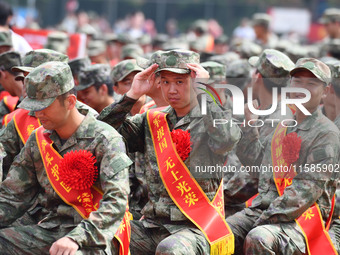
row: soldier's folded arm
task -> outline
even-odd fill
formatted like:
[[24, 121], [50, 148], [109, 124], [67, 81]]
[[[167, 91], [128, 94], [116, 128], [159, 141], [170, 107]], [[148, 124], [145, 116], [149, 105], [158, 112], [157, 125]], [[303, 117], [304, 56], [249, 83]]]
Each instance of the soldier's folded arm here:
[[140, 152], [144, 152], [144, 136], [145, 114], [138, 114], [132, 117], [127, 116], [130, 112], [133, 106], [137, 101], [125, 95], [121, 99], [121, 100], [106, 107], [100, 114], [97, 119], [105, 122], [114, 127], [124, 138], [128, 146], [129, 152], [134, 152], [138, 151]]

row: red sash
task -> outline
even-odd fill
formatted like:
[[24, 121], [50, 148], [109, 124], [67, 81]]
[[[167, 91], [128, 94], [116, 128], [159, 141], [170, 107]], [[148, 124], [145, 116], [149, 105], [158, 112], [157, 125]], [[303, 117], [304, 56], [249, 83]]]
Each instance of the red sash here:
[[5, 96], [3, 99], [5, 104], [11, 113], [12, 112], [15, 110], [15, 109], [19, 100], [19, 97], [15, 96], [16, 97], [10, 96]]
[[18, 111], [14, 111], [17, 113], [13, 116], [13, 120], [17, 131], [23, 143], [25, 144], [31, 133], [36, 129], [41, 126], [39, 119], [33, 116], [29, 115], [29, 111], [27, 110], [22, 109], [18, 109]]
[[226, 222], [223, 213], [224, 204], [223, 197], [223, 185], [221, 183], [216, 195], [211, 203], [209, 199], [196, 181], [191, 175], [189, 170], [180, 158], [174, 146], [166, 119], [166, 114], [155, 109], [147, 111], [147, 118], [156, 155], [160, 176], [165, 187], [169, 195], [173, 201], [185, 216], [201, 230], [210, 244], [211, 248], [210, 254], [233, 254], [234, 250], [234, 236], [230, 228]]
[[[308, 252], [309, 255], [318, 255], [322, 254], [333, 255], [338, 254], [336, 250], [333, 245], [328, 233], [325, 228], [320, 210], [318, 205], [315, 203], [299, 217], [295, 220], [301, 229], [304, 235]], [[272, 139], [271, 150], [272, 160], [274, 169], [276, 165], [277, 166], [286, 166], [289, 168], [288, 164], [284, 160], [282, 152], [282, 141], [285, 136], [287, 128], [279, 124], [276, 129]], [[293, 171], [286, 173], [273, 171], [273, 176], [278, 192], [280, 196], [284, 193], [285, 188], [291, 185], [294, 177], [295, 177], [297, 172]], [[332, 203], [332, 211], [335, 204]]]
[[5, 115], [2, 121], [2, 126], [7, 126], [9, 122], [13, 119], [13, 117], [17, 112], [17, 111], [21, 109], [16, 109], [16, 110]]
[[[90, 212], [98, 209], [100, 201], [104, 193], [95, 186], [91, 186], [90, 193], [84, 192], [81, 195], [78, 190], [73, 189], [65, 185], [59, 178], [58, 166], [62, 156], [52, 147], [53, 141], [49, 137], [49, 133], [43, 133], [45, 129], [41, 125], [36, 132], [36, 139], [48, 178], [53, 188], [63, 201], [74, 208], [85, 220]], [[129, 255], [129, 248], [131, 228], [130, 223], [130, 214], [127, 207], [123, 220], [115, 235], [120, 244], [120, 250], [119, 254], [124, 255]], [[92, 197], [93, 206], [90, 201], [87, 205], [87, 200]]]

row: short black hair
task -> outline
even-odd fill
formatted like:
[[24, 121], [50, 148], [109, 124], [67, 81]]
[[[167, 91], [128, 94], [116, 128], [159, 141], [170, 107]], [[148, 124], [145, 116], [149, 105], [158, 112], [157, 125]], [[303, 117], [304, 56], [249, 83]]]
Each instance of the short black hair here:
[[13, 16], [13, 10], [11, 6], [7, 2], [1, 1], [0, 2], [0, 25], [3, 26], [7, 25], [7, 23], [8, 17]]
[[64, 102], [69, 95], [71, 95], [71, 94], [76, 96], [77, 94], [77, 92], [75, 88], [72, 88], [71, 90], [63, 94], [58, 96], [57, 98], [62, 106], [64, 106]]
[[100, 87], [104, 84], [107, 86], [108, 90], [108, 95], [112, 97], [114, 93], [113, 86], [112, 82], [108, 80], [106, 82], [102, 83], [95, 83], [93, 86], [95, 87], [96, 91], [98, 91]]

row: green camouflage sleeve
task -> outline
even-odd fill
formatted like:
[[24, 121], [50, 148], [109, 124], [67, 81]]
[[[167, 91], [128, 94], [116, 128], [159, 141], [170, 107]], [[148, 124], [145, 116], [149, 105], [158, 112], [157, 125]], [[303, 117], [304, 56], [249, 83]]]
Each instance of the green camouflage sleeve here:
[[[286, 188], [283, 195], [272, 201], [268, 209], [264, 211], [256, 223], [256, 225], [270, 224], [274, 224], [282, 222], [290, 222], [302, 215], [302, 214], [320, 198], [327, 203], [329, 203], [331, 197], [324, 197], [326, 192], [330, 196], [332, 192], [335, 192], [337, 176], [331, 168], [331, 166], [339, 163], [339, 136], [333, 132], [328, 132], [330, 133], [320, 135], [320, 138], [310, 144], [310, 149], [308, 153], [307, 161], [303, 165], [304, 167], [301, 171], [297, 170], [298, 174], [293, 180], [292, 184]], [[312, 165], [320, 164], [321, 165], [328, 166], [327, 171], [311, 171], [307, 164]], [[320, 204], [320, 209], [324, 219], [327, 218], [330, 212], [329, 204], [324, 204]]]
[[243, 165], [247, 166], [256, 165], [260, 165], [261, 162], [264, 154], [264, 150], [266, 145], [266, 140], [264, 136], [264, 138], [260, 138], [257, 128], [256, 128], [248, 126], [241, 128], [242, 132], [242, 137], [238, 144], [237, 145], [236, 150], [236, 154]]
[[80, 247], [102, 246], [105, 245], [107, 240], [112, 240], [123, 218], [126, 208], [129, 191], [128, 166], [132, 163], [125, 153], [125, 145], [123, 142], [121, 137], [115, 137], [115, 138], [105, 141], [96, 148], [103, 155], [101, 160], [99, 178], [103, 193], [103, 197], [100, 203], [98, 210], [91, 213], [89, 218], [81, 221], [67, 236], [77, 242]]
[[144, 138], [145, 118], [146, 114], [138, 114], [129, 119], [127, 116], [129, 113], [136, 101], [124, 95], [122, 99], [119, 102], [111, 104], [102, 111], [99, 116], [98, 119], [107, 123], [115, 128], [124, 138], [128, 146], [129, 152], [134, 152], [138, 151], [140, 152], [144, 152]]
[[232, 150], [235, 144], [237, 144], [241, 137], [241, 131], [238, 125], [232, 124], [234, 125], [226, 124], [217, 124], [213, 121], [218, 119], [223, 120], [230, 120], [232, 119], [230, 110], [225, 110], [225, 109], [210, 102], [208, 107], [209, 111], [206, 115], [203, 115], [204, 126], [207, 131], [209, 135], [208, 145], [212, 152], [221, 155], [226, 155], [227, 152]]
[[39, 188], [35, 172], [34, 161], [32, 150], [37, 150], [34, 137], [30, 137], [27, 142], [25, 147], [20, 151], [19, 155], [15, 158], [6, 178], [0, 187], [0, 226], [3, 227], [7, 226], [20, 217], [27, 211], [33, 203]]
[[10, 113], [9, 109], [8, 109], [3, 100], [1, 101], [0, 102], [0, 127], [2, 127], [2, 123], [3, 119], [6, 114]]
[[2, 143], [5, 151], [6, 153], [6, 157], [4, 158], [3, 165], [3, 179], [6, 178], [8, 172], [10, 167], [13, 162], [14, 158], [19, 154], [22, 147], [24, 146], [19, 135], [16, 130], [15, 125], [13, 120], [11, 120], [5, 128], [5, 126], [1, 129], [0, 134], [0, 143]]

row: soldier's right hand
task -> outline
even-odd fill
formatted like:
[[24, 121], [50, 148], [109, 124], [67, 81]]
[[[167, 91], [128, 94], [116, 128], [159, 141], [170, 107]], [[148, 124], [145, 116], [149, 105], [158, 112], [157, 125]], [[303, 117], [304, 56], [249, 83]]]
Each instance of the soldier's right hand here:
[[132, 85], [130, 89], [125, 95], [129, 97], [137, 100], [142, 96], [146, 94], [155, 84], [155, 78], [156, 80], [155, 73], [154, 73], [158, 67], [158, 65], [156, 64], [151, 65], [151, 66], [135, 75], [135, 76], [133, 80]]

